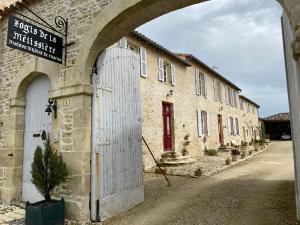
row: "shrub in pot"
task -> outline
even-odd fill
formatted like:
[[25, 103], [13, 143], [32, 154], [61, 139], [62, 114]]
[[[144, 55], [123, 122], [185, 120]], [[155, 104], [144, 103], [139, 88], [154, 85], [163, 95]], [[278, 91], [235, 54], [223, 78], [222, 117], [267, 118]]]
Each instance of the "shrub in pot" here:
[[232, 161], [235, 162], [238, 160], [238, 156], [240, 155], [240, 151], [236, 149], [233, 149], [231, 152], [232, 157]]
[[243, 142], [241, 146], [241, 150], [246, 151], [248, 146], [248, 143], [247, 142]]
[[225, 163], [226, 165], [230, 165], [231, 164], [231, 160], [228, 156], [228, 158], [226, 158]]
[[241, 153], [241, 157], [243, 160], [246, 156], [246, 153], [247, 152], [243, 151]]
[[53, 200], [51, 197], [56, 187], [65, 182], [66, 182], [68, 174], [67, 168], [61, 154], [59, 154], [53, 149], [49, 135], [48, 134], [44, 145], [44, 149], [38, 146], [35, 151], [34, 158], [33, 162], [31, 166], [32, 168], [31, 172], [32, 178], [32, 182], [44, 198], [46, 200], [31, 204], [27, 201], [26, 206], [25, 215], [26, 225], [64, 225], [64, 200]]
[[185, 135], [183, 144], [182, 155], [184, 156], [188, 155], [188, 151], [187, 148], [190, 144], [189, 138], [189, 134], [188, 134], [186, 135]]
[[206, 152], [207, 155], [210, 156], [217, 156], [218, 153], [216, 149], [208, 149]]

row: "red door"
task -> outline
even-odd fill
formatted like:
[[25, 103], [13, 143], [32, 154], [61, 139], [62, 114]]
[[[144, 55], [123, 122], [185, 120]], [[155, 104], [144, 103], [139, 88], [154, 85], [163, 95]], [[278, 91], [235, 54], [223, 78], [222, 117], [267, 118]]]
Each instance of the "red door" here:
[[166, 103], [163, 103], [163, 130], [164, 132], [163, 137], [164, 147], [164, 151], [172, 151], [172, 141], [171, 122], [172, 114], [171, 109], [171, 105]]
[[218, 122], [219, 138], [219, 143], [223, 145], [224, 145], [224, 139], [223, 126], [222, 115], [218, 115]]

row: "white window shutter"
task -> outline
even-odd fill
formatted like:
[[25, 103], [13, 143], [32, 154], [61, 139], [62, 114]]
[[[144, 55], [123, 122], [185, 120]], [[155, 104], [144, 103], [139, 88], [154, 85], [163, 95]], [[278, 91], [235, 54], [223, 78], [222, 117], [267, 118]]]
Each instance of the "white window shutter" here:
[[214, 99], [216, 102], [217, 97], [216, 90], [216, 82], [214, 78], [213, 83], [214, 95]]
[[127, 48], [127, 38], [124, 37], [120, 39], [118, 43], [118, 47], [123, 48]]
[[236, 128], [237, 129], [235, 122], [235, 120], [236, 119], [232, 118], [233, 122], [233, 135], [236, 136], [237, 132]]
[[195, 71], [195, 81], [196, 95], [200, 96], [200, 79], [199, 81], [200, 72], [197, 68]]
[[174, 87], [176, 84], [176, 69], [175, 65], [171, 64], [171, 83]]
[[229, 103], [229, 100], [228, 89], [229, 88], [225, 87], [225, 91], [226, 105], [230, 104]]
[[201, 110], [197, 110], [197, 124], [198, 132], [198, 136], [201, 137], [203, 136], [202, 129], [202, 115]]
[[231, 129], [230, 118], [229, 115], [227, 120], [228, 124], [227, 127], [228, 131], [228, 135], [231, 136]]
[[208, 98], [208, 78], [206, 74], [204, 74], [204, 97], [207, 98]]
[[141, 68], [141, 76], [143, 77], [147, 77], [148, 73], [148, 69], [147, 56], [147, 52], [145, 48], [141, 46], [140, 47], [140, 52]]
[[223, 103], [223, 86], [220, 82], [220, 91], [219, 89], [220, 93], [220, 102]]
[[158, 62], [159, 72], [158, 77], [159, 81], [163, 82], [164, 80], [164, 73], [163, 75], [164, 71], [164, 67], [163, 69], [164, 65], [164, 62], [162, 58], [158, 58]]
[[237, 118], [235, 119], [236, 127], [236, 135], [240, 135], [239, 123], [239, 119]]
[[207, 112], [207, 134], [209, 137], [211, 132], [210, 119], [210, 114], [211, 113]]

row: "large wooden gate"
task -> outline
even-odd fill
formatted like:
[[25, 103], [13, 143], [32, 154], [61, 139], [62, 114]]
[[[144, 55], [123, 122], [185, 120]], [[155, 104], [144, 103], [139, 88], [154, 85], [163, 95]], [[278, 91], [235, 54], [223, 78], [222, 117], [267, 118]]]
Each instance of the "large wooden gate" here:
[[51, 83], [47, 76], [44, 75], [37, 78], [29, 84], [26, 94], [25, 122], [24, 143], [23, 169], [22, 182], [22, 200], [25, 201], [34, 202], [42, 200], [43, 198], [32, 183], [31, 180], [31, 166], [33, 159], [35, 150], [37, 146], [43, 147], [44, 144], [42, 140], [41, 135], [43, 132], [48, 133], [51, 129], [51, 117], [45, 111], [46, 106], [48, 103], [48, 92], [51, 87]]
[[144, 201], [142, 157], [141, 150], [141, 115], [139, 75], [140, 75], [140, 64], [139, 55], [130, 50], [122, 48], [110, 48], [103, 52], [99, 58], [97, 64], [97, 74], [93, 74], [93, 85], [94, 89], [92, 126], [93, 130], [92, 145], [92, 194], [91, 198], [92, 204], [91, 216], [93, 220], [101, 219], [101, 221], [128, 209]]

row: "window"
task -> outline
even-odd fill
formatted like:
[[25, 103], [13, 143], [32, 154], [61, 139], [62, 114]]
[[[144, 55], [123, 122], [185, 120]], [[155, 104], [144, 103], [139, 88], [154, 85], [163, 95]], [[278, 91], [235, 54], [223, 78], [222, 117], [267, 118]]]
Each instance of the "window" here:
[[253, 105], [252, 108], [252, 113], [255, 114], [255, 109]]
[[202, 129], [202, 134], [205, 136], [207, 136], [208, 132], [207, 119], [207, 112], [203, 111], [201, 111]]
[[221, 83], [219, 81], [215, 80], [214, 81], [214, 97], [216, 101], [221, 101], [222, 103], [222, 98]]
[[229, 117], [230, 123], [230, 135], [235, 135], [234, 119], [233, 117]]
[[234, 105], [237, 109], [238, 107], [238, 95], [236, 91], [233, 91], [234, 95]]
[[236, 132], [236, 135], [239, 135], [240, 134], [239, 129], [239, 122], [238, 118], [235, 118], [235, 126], [236, 130], [235, 128]]
[[234, 106], [234, 100], [233, 89], [229, 88], [228, 91], [229, 89], [229, 102], [231, 106]]
[[200, 69], [196, 69], [195, 74], [196, 93], [196, 95], [201, 96], [207, 97], [207, 79], [205, 75], [198, 70]]
[[250, 113], [250, 104], [248, 102], [247, 107], [247, 112]]
[[175, 65], [165, 62], [162, 58], [158, 58], [159, 75], [158, 80], [159, 78], [159, 81], [167, 83], [170, 82], [174, 87], [176, 83], [176, 69]]
[[164, 62], [163, 69], [163, 82], [167, 82], [168, 78], [168, 76], [170, 65]]
[[210, 131], [209, 116], [208, 112], [206, 111], [197, 110], [197, 114], [198, 128], [198, 136], [200, 137], [204, 136], [208, 136], [210, 135]]
[[229, 103], [229, 87], [227, 87], [226, 89], [225, 87], [225, 91], [226, 105], [230, 104]]
[[148, 73], [148, 67], [147, 56], [147, 52], [145, 48], [141, 46], [140, 48], [140, 52], [141, 68], [141, 76], [143, 77], [147, 77]]
[[244, 106], [243, 101], [244, 100], [240, 99], [240, 109], [243, 111], [244, 110]]

